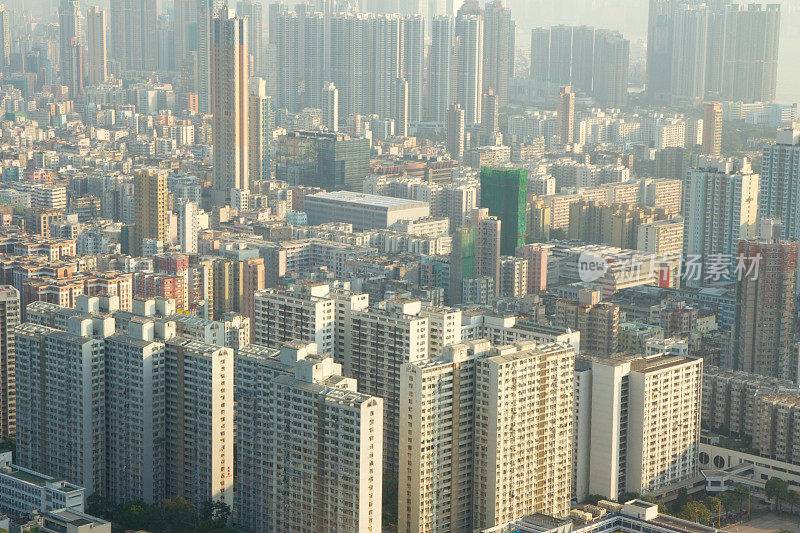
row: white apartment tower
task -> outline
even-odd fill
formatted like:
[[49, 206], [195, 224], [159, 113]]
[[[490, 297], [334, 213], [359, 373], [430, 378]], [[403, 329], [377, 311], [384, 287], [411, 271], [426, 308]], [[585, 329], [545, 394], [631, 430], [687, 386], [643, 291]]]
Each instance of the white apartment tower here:
[[236, 17], [233, 11], [222, 9], [219, 17], [213, 19], [212, 75], [213, 109], [214, 120], [213, 129], [213, 187], [214, 199], [217, 204], [225, 204], [230, 198], [230, 189], [249, 190], [248, 93], [249, 67], [247, 19]]
[[194, 502], [217, 501], [233, 506], [234, 362], [232, 349], [177, 337], [166, 341], [165, 358], [165, 436], [165, 460], [166, 498], [182, 496]]
[[579, 481], [590, 493], [616, 499], [626, 492], [649, 494], [696, 476], [699, 470], [698, 457], [702, 387], [702, 359], [659, 353], [650, 356], [627, 358], [599, 358], [591, 360], [591, 377], [583, 373], [581, 379], [590, 383], [591, 399], [583, 397], [576, 414], [577, 428], [591, 432], [589, 438], [578, 439], [575, 454], [577, 464], [589, 464], [583, 475], [588, 471], [588, 483]]
[[327, 127], [329, 131], [338, 131], [339, 118], [338, 95], [338, 90], [332, 82], [329, 82], [323, 86], [322, 105], [323, 125]]
[[165, 406], [164, 379], [165, 347], [163, 343], [154, 341], [155, 326], [152, 320], [131, 320], [128, 334], [115, 334], [105, 339], [106, 374], [107, 474], [107, 493], [115, 503], [139, 500], [152, 504], [160, 502], [164, 495], [164, 452], [162, 444], [167, 437], [164, 432], [164, 412]]
[[268, 180], [270, 176], [270, 144], [274, 119], [272, 107], [271, 97], [267, 95], [266, 81], [262, 78], [252, 78], [249, 82], [249, 91], [248, 102], [249, 112], [248, 123], [249, 131], [248, 135], [249, 179], [250, 183], [261, 180]]
[[196, 202], [184, 201], [178, 207], [177, 225], [178, 235], [178, 242], [183, 252], [189, 254], [193, 254], [197, 253], [198, 247], [198, 236], [200, 228], [199, 215], [199, 207]]
[[429, 56], [428, 82], [429, 86], [428, 97], [427, 120], [443, 125], [447, 120], [447, 113], [452, 101], [451, 88], [454, 30], [452, 17], [444, 15], [433, 18], [431, 33], [431, 44]]
[[456, 52], [456, 66], [455, 70], [456, 80], [455, 86], [456, 90], [454, 101], [462, 106], [465, 112], [465, 119], [467, 124], [474, 124], [480, 122], [481, 110], [483, 72], [483, 13], [465, 12], [460, 10], [455, 22]]
[[236, 483], [238, 525], [251, 531], [277, 532], [306, 530], [329, 531], [377, 532], [381, 530], [383, 400], [356, 391], [356, 380], [341, 376], [341, 365], [335, 363], [330, 355], [318, 355], [314, 344], [290, 343], [277, 350], [253, 345], [243, 348], [236, 356], [235, 380], [237, 408], [237, 460]]
[[330, 287], [327, 283], [302, 282], [291, 286], [289, 289], [269, 289], [256, 291], [254, 298], [254, 316], [253, 331], [255, 344], [276, 347], [288, 342], [297, 341], [316, 344], [321, 353], [333, 354], [335, 318], [334, 302], [330, 295]]
[[0, 287], [0, 434], [4, 438], [15, 434], [16, 428], [15, 356], [15, 329], [20, 323], [21, 312], [20, 307], [20, 296], [18, 290], [9, 285]]
[[343, 363], [345, 375], [353, 377], [358, 381], [359, 391], [383, 398], [386, 406], [384, 421], [384, 471], [396, 472], [398, 461], [400, 378], [400, 368], [403, 363], [425, 360], [430, 356], [440, 354], [444, 346], [461, 342], [461, 312], [452, 309], [423, 307], [419, 300], [409, 300], [397, 298], [382, 302], [380, 306], [351, 311], [349, 322], [351, 332], [344, 340], [344, 351], [336, 356]]
[[403, 415], [400, 438], [399, 532], [454, 532], [480, 530], [537, 512], [558, 516], [564, 516], [569, 510], [571, 480], [573, 367], [574, 349], [558, 344], [536, 346], [531, 341], [494, 348], [486, 339], [448, 346], [441, 357], [404, 364], [402, 368], [400, 411]]
[[23, 324], [16, 329], [17, 434], [18, 454], [17, 462], [23, 467], [65, 479], [85, 487], [88, 495], [95, 493], [104, 494], [106, 449], [105, 442], [105, 357], [103, 340], [91, 337], [91, 319], [88, 325], [81, 318], [68, 321], [69, 333], [34, 324]]
[[683, 239], [684, 253], [686, 257], [696, 256], [702, 258], [705, 264], [710, 254], [724, 254], [729, 257], [734, 257], [738, 252], [739, 240], [755, 238], [759, 200], [759, 175], [754, 173], [747, 159], [734, 160], [701, 156], [698, 167], [689, 170], [684, 181], [683, 199], [684, 235]]

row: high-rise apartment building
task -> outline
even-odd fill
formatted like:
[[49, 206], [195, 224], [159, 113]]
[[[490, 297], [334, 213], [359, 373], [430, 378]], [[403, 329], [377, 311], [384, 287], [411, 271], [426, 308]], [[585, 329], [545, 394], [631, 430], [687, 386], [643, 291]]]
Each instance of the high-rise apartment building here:
[[702, 266], [702, 272], [691, 271], [684, 266], [684, 275], [689, 283], [701, 283], [700, 276], [712, 276], [712, 256], [723, 254], [723, 263], [731, 266], [738, 249], [739, 240], [753, 238], [756, 234], [757, 214], [759, 199], [759, 176], [753, 172], [748, 160], [719, 159], [701, 156], [698, 168], [690, 169], [684, 181], [683, 202], [684, 232], [684, 255], [698, 267]]
[[89, 85], [95, 86], [105, 82], [108, 76], [107, 67], [107, 49], [106, 38], [107, 30], [106, 11], [96, 6], [91, 6], [88, 11], [86, 19], [87, 23], [87, 55], [86, 59], [87, 69], [87, 81]]
[[581, 289], [577, 300], [559, 298], [556, 302], [556, 312], [553, 324], [557, 326], [576, 330], [581, 332], [581, 353], [608, 357], [616, 353], [618, 349], [618, 333], [620, 318], [620, 309], [618, 305], [608, 302], [600, 302], [600, 292], [587, 289]]
[[452, 87], [454, 30], [452, 17], [444, 15], [435, 17], [432, 22], [431, 33], [431, 44], [429, 54], [428, 83], [428, 96], [427, 119], [432, 122], [441, 124], [447, 122], [447, 114], [453, 99]]
[[341, 376], [341, 367], [329, 354], [317, 353], [316, 346], [295, 342], [276, 349], [254, 345], [246, 346], [237, 353], [235, 365], [236, 431], [237, 460], [236, 469], [237, 524], [250, 531], [289, 531], [310, 528], [321, 531], [349, 531], [371, 533], [381, 531], [383, 443], [383, 399], [357, 392], [357, 380]]
[[798, 243], [788, 241], [755, 240], [742, 240], [739, 244], [737, 261], [743, 265], [740, 278], [737, 282], [734, 330], [731, 342], [731, 367], [737, 370], [795, 381], [797, 377], [798, 355], [793, 339], [793, 331], [795, 316], [795, 292], [798, 263]]
[[502, 108], [509, 103], [508, 83], [514, 74], [514, 61], [516, 25], [511, 15], [511, 10], [503, 6], [502, 0], [495, 0], [486, 4], [484, 18], [484, 27], [483, 86], [482, 91], [493, 90], [499, 100], [498, 107]]
[[549, 255], [549, 249], [535, 244], [527, 244], [517, 248], [515, 255], [528, 261], [528, 277], [527, 294], [538, 294], [546, 289], [547, 281], [547, 259]]
[[626, 39], [618, 32], [607, 30], [598, 30], [595, 35], [593, 78], [593, 93], [598, 104], [607, 107], [620, 108], [626, 105], [627, 101], [630, 41]]
[[761, 175], [759, 195], [759, 212], [761, 217], [777, 218], [781, 220], [784, 239], [800, 240], [800, 212], [796, 209], [800, 202], [800, 124], [782, 127], [777, 133], [776, 144], [766, 144], [762, 150]]
[[519, 169], [504, 169], [483, 167], [480, 175], [482, 195], [480, 201], [481, 207], [488, 209], [488, 214], [498, 218], [501, 223], [501, 235], [500, 254], [505, 255], [513, 255], [518, 247], [526, 244], [527, 224], [527, 171]]
[[[343, 340], [343, 353], [336, 355], [343, 362], [344, 374], [356, 378], [361, 392], [383, 398], [385, 403], [384, 420], [384, 472], [396, 472], [398, 467], [400, 413], [399, 409], [400, 391], [400, 368], [403, 363], [423, 360], [441, 353], [444, 346], [461, 342], [461, 312], [447, 308], [435, 308], [423, 306], [419, 300], [389, 299], [379, 307], [370, 307], [359, 310], [352, 310], [349, 314], [350, 331]], [[382, 346], [381, 357], [375, 357], [374, 348], [378, 345]]]
[[549, 57], [549, 75], [548, 79], [551, 83], [562, 86], [568, 86], [571, 82], [572, 60], [572, 46], [573, 28], [569, 26], [560, 25], [554, 26], [550, 29]]
[[59, 10], [59, 47], [60, 73], [63, 84], [70, 89], [70, 97], [75, 98], [79, 95], [78, 89], [82, 87], [82, 65], [75, 65], [76, 61], [80, 60], [82, 52], [81, 41], [80, 11], [77, 0], [61, 0]]
[[285, 290], [279, 289], [270, 289], [257, 291], [254, 298], [255, 308], [253, 327], [255, 344], [276, 347], [288, 342], [296, 341], [316, 345], [320, 353], [334, 354], [335, 305], [327, 283], [304, 282], [296, 284]]
[[169, 436], [165, 441], [164, 461], [165, 467], [165, 495], [169, 498], [182, 496], [194, 502], [221, 502], [233, 507], [233, 493], [234, 379], [233, 349], [208, 344], [175, 336], [165, 343], [165, 435]]
[[[537, 512], [561, 517], [569, 511], [571, 477], [574, 349], [563, 345], [522, 343], [513, 346], [493, 347], [483, 340], [448, 346], [441, 357], [404, 364], [401, 370], [401, 446], [399, 489], [399, 532], [464, 531], [479, 530]], [[529, 461], [519, 462], [517, 457], [529, 457]]]
[[338, 90], [332, 82], [328, 82], [322, 89], [323, 94], [322, 99], [322, 120], [323, 124], [329, 131], [336, 132], [338, 131], [339, 123]]
[[459, 10], [455, 23], [456, 53], [455, 84], [456, 90], [453, 101], [464, 108], [466, 123], [470, 124], [479, 123], [481, 115], [481, 101], [482, 95], [484, 52], [483, 47], [484, 27], [484, 19], [482, 10], [478, 7], [477, 2], [467, 2]]
[[156, 70], [158, 66], [158, 40], [156, 31], [158, 14], [156, 0], [111, 0], [109, 10], [111, 56], [118, 62], [123, 71], [149, 72]]
[[531, 55], [530, 78], [542, 82], [546, 82], [549, 78], [550, 52], [550, 28], [533, 28], [531, 34]]
[[263, 180], [270, 180], [270, 149], [274, 124], [274, 111], [272, 107], [271, 97], [267, 95], [266, 82], [263, 78], [252, 78], [249, 82], [248, 106], [249, 110], [248, 130], [249, 183], [254, 183]]
[[129, 325], [127, 334], [115, 334], [106, 338], [104, 344], [106, 367], [106, 427], [107, 493], [113, 502], [120, 503], [139, 500], [152, 504], [160, 502], [164, 496], [165, 482], [164, 476], [165, 468], [163, 442], [169, 437], [164, 433], [165, 387], [164, 379], [165, 351], [164, 344], [155, 340], [155, 326], [152, 320], [134, 318]]
[[585, 94], [592, 94], [594, 76], [603, 73], [594, 71], [595, 57], [595, 41], [596, 39], [595, 28], [590, 26], [580, 26], [573, 29], [572, 67], [571, 78], [571, 86], [576, 90]]
[[212, 74], [214, 123], [213, 130], [213, 194], [215, 203], [224, 205], [231, 197], [231, 189], [248, 190], [249, 186], [249, 120], [248, 95], [249, 73], [249, 33], [246, 19], [235, 16], [232, 10], [220, 10], [220, 16], [213, 20]]
[[500, 259], [499, 294], [504, 297], [523, 298], [527, 294], [528, 280], [528, 263], [525, 258], [507, 256]]
[[560, 89], [558, 99], [557, 116], [558, 120], [557, 127], [560, 142], [563, 144], [572, 144], [574, 141], [574, 124], [575, 102], [575, 96], [570, 86], [565, 86]]
[[447, 150], [451, 157], [459, 161], [463, 159], [465, 148], [465, 121], [466, 117], [464, 109], [458, 104], [453, 104], [448, 108], [446, 126], [447, 124]]
[[266, 73], [265, 53], [263, 40], [265, 29], [263, 19], [263, 6], [260, 2], [251, 0], [239, 0], [236, 5], [236, 12], [238, 16], [247, 17], [249, 43], [248, 41], [248, 52], [250, 56], [251, 65], [250, 76], [264, 76]]
[[402, 76], [408, 84], [408, 124], [415, 125], [422, 121], [424, 113], [423, 106], [424, 69], [425, 59], [425, 19], [421, 14], [407, 15], [404, 19], [403, 58], [403, 65]]
[[137, 256], [142, 256], [142, 243], [144, 239], [152, 239], [167, 243], [167, 235], [167, 172], [156, 170], [141, 170], [134, 175], [134, 187], [135, 195], [134, 202], [135, 220], [131, 245], [132, 255]]
[[21, 312], [20, 305], [20, 295], [16, 288], [10, 286], [0, 286], [0, 434], [5, 438], [16, 434], [16, 396], [15, 373], [15, 329], [20, 323]]
[[774, 3], [763, 5], [754, 3], [748, 4], [724, 4], [725, 13], [724, 50], [721, 71], [721, 95], [727, 99], [754, 102], [770, 102], [776, 99], [777, 73], [781, 10], [781, 5]]
[[717, 98], [749, 102], [774, 100], [777, 74], [777, 58], [780, 27], [780, 6], [776, 4], [731, 4], [727, 2], [689, 3], [672, 0], [651, 0], [649, 8], [647, 73], [647, 89], [651, 97], [661, 100], [676, 98], [680, 100], [696, 100], [708, 95]]
[[714, 157], [722, 157], [722, 125], [723, 113], [721, 104], [714, 102], [704, 104], [703, 130], [702, 143], [703, 154]]
[[33, 324], [23, 324], [16, 329], [15, 375], [17, 396], [17, 462], [22, 466], [77, 483], [86, 488], [86, 494], [104, 494], [106, 460], [105, 401], [105, 364], [104, 343], [101, 338], [92, 338], [92, 320], [79, 318], [68, 323], [68, 332]]
[[706, 64], [708, 47], [709, 9], [706, 4], [683, 4], [673, 13], [673, 45], [671, 61], [671, 94], [674, 99], [691, 102], [703, 98], [705, 93]]
[[[590, 435], [578, 435], [575, 457], [576, 464], [587, 465], [578, 472], [578, 484], [590, 493], [616, 499], [627, 492], [652, 494], [695, 477], [699, 471], [698, 457], [701, 419], [702, 375], [702, 359], [659, 353], [645, 357], [631, 357], [596, 358], [591, 360], [588, 380], [582, 373], [580, 382], [588, 385], [580, 391], [582, 395], [577, 405], [576, 430]], [[587, 494], [577, 494], [578, 499]]]
[[0, 9], [0, 68], [4, 68], [10, 65], [11, 43], [11, 11], [3, 6]]
[[199, 208], [197, 203], [189, 201], [184, 201], [177, 206], [178, 211], [177, 218], [178, 242], [181, 248], [184, 253], [197, 253], [198, 249], [198, 236], [200, 228], [199, 215]]

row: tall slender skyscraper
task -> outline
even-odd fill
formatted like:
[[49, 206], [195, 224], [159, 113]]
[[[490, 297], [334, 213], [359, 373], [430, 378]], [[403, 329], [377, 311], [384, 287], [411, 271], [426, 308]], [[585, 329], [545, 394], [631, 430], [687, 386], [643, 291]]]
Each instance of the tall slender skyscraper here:
[[516, 25], [512, 18], [510, 9], [503, 7], [502, 0], [495, 0], [486, 4], [484, 23], [483, 92], [492, 89], [497, 96], [500, 109], [509, 103], [508, 84], [514, 73], [514, 58]]
[[87, 13], [87, 63], [88, 83], [94, 86], [106, 81], [107, 77], [107, 59], [106, 36], [107, 29], [106, 20], [106, 12], [95, 6], [91, 6]]
[[20, 292], [11, 285], [0, 286], [0, 435], [6, 438], [16, 433], [16, 399], [15, 376], [14, 370], [15, 366], [15, 337], [14, 330], [20, 323], [21, 312], [20, 307]]
[[395, 135], [405, 137], [408, 135], [409, 115], [409, 85], [406, 79], [402, 77], [398, 77], [395, 81], [395, 111], [394, 115], [395, 125]]
[[588, 26], [580, 26], [573, 29], [572, 70], [572, 85], [574, 89], [585, 94], [592, 94], [594, 70], [595, 50], [595, 31], [594, 27]]
[[702, 146], [704, 154], [709, 156], [718, 157], [722, 156], [722, 123], [723, 113], [721, 104], [714, 102], [704, 104], [703, 133], [703, 141]]
[[554, 26], [550, 29], [549, 73], [549, 81], [554, 84], [565, 86], [571, 84], [573, 33], [573, 28], [569, 26], [560, 25]]
[[213, 72], [212, 78], [213, 88], [214, 113], [213, 136], [213, 200], [217, 205], [229, 202], [231, 189], [249, 190], [248, 125], [248, 93], [249, 71], [248, 36], [246, 19], [236, 16], [232, 10], [222, 10], [219, 17], [213, 19], [213, 52], [212, 56]]
[[78, 83], [74, 76], [77, 69], [74, 63], [78, 54], [74, 49], [80, 47], [79, 9], [77, 0], [61, 0], [59, 11], [59, 27], [60, 47], [59, 51], [60, 65], [60, 74], [63, 83], [69, 87], [71, 97], [76, 97], [75, 90]]
[[267, 95], [265, 79], [260, 78], [252, 78], [249, 82], [249, 92], [248, 99], [249, 115], [248, 122], [249, 162], [250, 182], [261, 180], [268, 180], [270, 176], [270, 142], [274, 125], [274, 113], [271, 103], [271, 97]]
[[11, 50], [11, 10], [6, 9], [4, 5], [0, 7], [0, 68], [3, 68], [9, 65], [9, 61]]
[[261, 3], [251, 0], [238, 0], [236, 7], [237, 16], [247, 17], [250, 41], [248, 47], [252, 62], [251, 67], [251, 75], [260, 76], [265, 75], [265, 71], [263, 39], [264, 26], [263, 21], [263, 7]]
[[465, 148], [465, 113], [463, 108], [458, 104], [452, 104], [449, 108], [447, 114], [447, 149], [451, 158], [460, 161], [463, 159]]
[[705, 3], [696, 5], [683, 5], [673, 14], [673, 44], [671, 70], [671, 94], [673, 98], [690, 101], [703, 98], [705, 94], [706, 62], [708, 43], [709, 15], [709, 8]]
[[403, 49], [404, 19], [398, 15], [389, 14], [376, 17], [373, 24], [374, 30], [373, 48], [374, 52], [373, 105], [373, 112], [378, 114], [382, 118], [394, 118], [398, 97], [396, 79], [402, 75], [403, 61]]
[[541, 82], [549, 80], [550, 46], [550, 28], [533, 28], [531, 34], [531, 53], [530, 78]]
[[617, 32], [608, 30], [598, 30], [595, 35], [595, 52], [593, 86], [593, 93], [596, 100], [602, 106], [617, 108], [623, 107], [627, 102], [630, 42]]
[[111, 26], [110, 38], [113, 56], [120, 64], [122, 69], [139, 72], [149, 72], [158, 69], [158, 41], [156, 32], [158, 15], [156, 0], [111, 0], [109, 10]]
[[131, 248], [133, 256], [140, 256], [142, 252], [142, 239], [154, 239], [166, 244], [168, 219], [167, 208], [167, 196], [166, 171], [152, 170], [143, 170], [136, 173], [134, 177], [134, 201], [135, 221]]
[[404, 30], [403, 76], [408, 83], [408, 112], [410, 124], [416, 124], [422, 121], [422, 100], [425, 50], [425, 19], [420, 15], [410, 15], [405, 17]]
[[183, 70], [186, 66], [187, 58], [190, 52], [191, 47], [196, 55], [197, 49], [197, 16], [198, 2], [195, 0], [173, 0], [173, 31], [174, 57], [173, 61], [176, 69]]
[[328, 82], [323, 88], [322, 108], [323, 124], [327, 127], [329, 131], [338, 131], [339, 118], [338, 111], [338, 90], [332, 82]]
[[469, 2], [464, 4], [460, 10], [456, 19], [455, 34], [457, 41], [456, 89], [455, 102], [461, 105], [464, 109], [466, 122], [472, 124], [479, 122], [481, 114], [480, 110], [482, 94], [483, 72], [483, 14], [476, 2]]
[[195, 13], [196, 19], [194, 26], [196, 33], [196, 58], [193, 62], [193, 79], [195, 90], [198, 95], [198, 108], [200, 113], [213, 113], [212, 63], [213, 21], [218, 14], [223, 5], [223, 0], [197, 0], [197, 5]]
[[429, 60], [429, 92], [427, 116], [428, 120], [440, 124], [446, 122], [447, 111], [452, 102], [451, 85], [451, 80], [453, 53], [453, 18], [448, 16], [439, 16], [433, 19], [431, 34], [431, 44]]
[[574, 140], [574, 124], [575, 102], [575, 95], [572, 91], [571, 86], [562, 87], [559, 93], [557, 113], [557, 124], [559, 137], [562, 144], [571, 144]]
[[651, 98], [664, 98], [669, 94], [672, 84], [671, 80], [672, 74], [671, 70], [673, 50], [673, 17], [677, 2], [673, 0], [650, 0], [649, 9], [647, 51], [647, 91]]

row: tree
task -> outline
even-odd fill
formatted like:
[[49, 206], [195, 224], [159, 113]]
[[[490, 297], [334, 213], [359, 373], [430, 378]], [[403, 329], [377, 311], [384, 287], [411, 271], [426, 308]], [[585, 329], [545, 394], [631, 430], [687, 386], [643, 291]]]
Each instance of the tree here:
[[679, 518], [681, 518], [699, 523], [710, 523], [712, 516], [712, 512], [701, 503], [696, 501], [688, 501], [681, 509], [678, 515]]
[[97, 493], [94, 493], [86, 499], [86, 509], [87, 514], [105, 519], [109, 519], [113, 516], [114, 507], [111, 501]]
[[596, 505], [599, 501], [604, 500], [608, 500], [608, 499], [601, 495], [597, 494], [588, 494], [585, 499], [585, 503], [591, 504], [592, 505]]
[[712, 513], [712, 519], [720, 520], [721, 518], [723, 507], [722, 501], [718, 498], [714, 496], [709, 496], [704, 499], [703, 503], [706, 508]]
[[167, 499], [162, 500], [162, 505], [167, 525], [171, 531], [185, 531], [193, 529], [198, 519], [197, 509], [193, 503], [182, 497], [177, 497], [171, 500]]
[[776, 505], [780, 512], [781, 503], [787, 501], [789, 497], [788, 495], [789, 491], [788, 487], [788, 483], [784, 480], [772, 476], [765, 484], [765, 493], [768, 499], [772, 500]]

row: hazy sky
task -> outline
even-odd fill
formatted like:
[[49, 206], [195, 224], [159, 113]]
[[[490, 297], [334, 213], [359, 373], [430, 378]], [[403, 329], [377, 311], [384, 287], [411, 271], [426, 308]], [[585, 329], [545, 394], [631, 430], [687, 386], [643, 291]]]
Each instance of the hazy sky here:
[[[632, 41], [646, 40], [648, 0], [504, 0], [511, 9], [518, 24], [517, 46], [529, 48], [530, 28], [558, 24], [583, 24], [619, 30]], [[781, 36], [777, 95], [780, 102], [800, 102], [800, 31], [800, 0], [761, 0], [761, 3], [779, 3], [782, 7]], [[4, 0], [7, 5], [18, 7], [24, 4], [28, 8], [35, 6], [55, 10], [59, 0]], [[79, 0], [83, 8], [96, 4], [106, 7], [109, 0]], [[171, 0], [159, 0], [160, 6], [170, 5]], [[261, 0], [265, 7], [273, 0]], [[452, 0], [457, 7], [462, 0]], [[739, 0], [744, 4], [755, 0]], [[236, 0], [230, 0], [234, 5]]]

